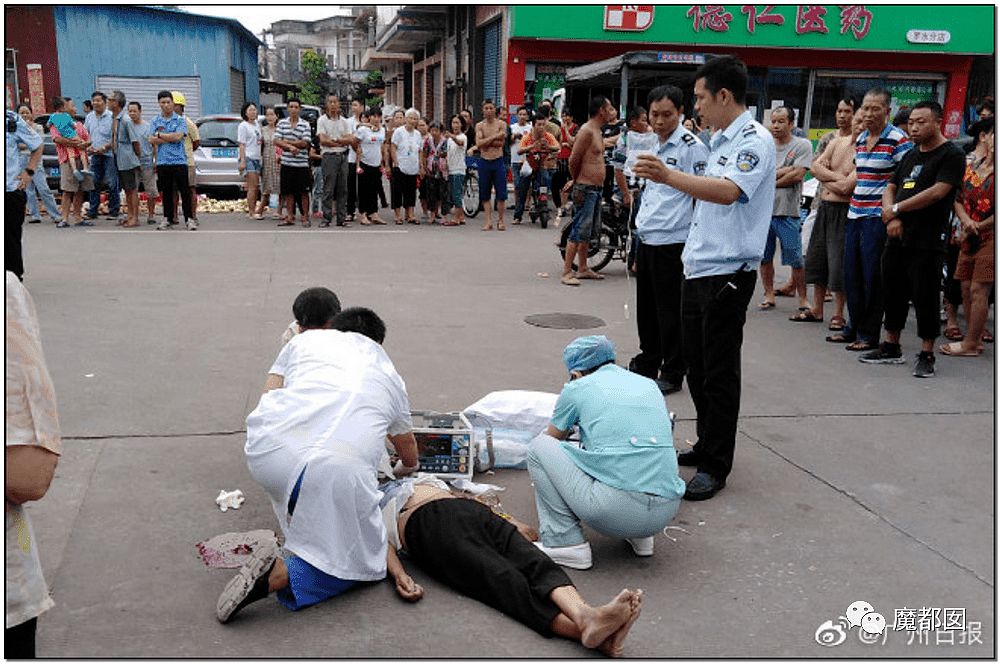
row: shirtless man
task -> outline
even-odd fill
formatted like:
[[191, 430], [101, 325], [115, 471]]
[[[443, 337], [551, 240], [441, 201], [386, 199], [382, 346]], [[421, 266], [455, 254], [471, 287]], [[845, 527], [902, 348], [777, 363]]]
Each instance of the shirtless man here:
[[[567, 242], [563, 272], [561, 282], [565, 285], [580, 286], [580, 279], [604, 279], [588, 267], [586, 262], [589, 249], [589, 241], [592, 236], [600, 233], [600, 203], [605, 178], [604, 143], [600, 129], [614, 118], [616, 112], [610, 101], [599, 95], [591, 100], [589, 107], [589, 121], [579, 129], [569, 160], [569, 171], [573, 184], [570, 196], [573, 206], [572, 229]], [[574, 260], [578, 266], [577, 274], [572, 273]]]
[[[854, 152], [855, 142], [862, 128], [860, 112], [854, 113], [852, 106], [841, 100], [837, 110], [838, 135], [813, 162], [811, 172], [823, 184], [820, 204], [806, 257], [805, 272], [805, 283], [814, 285], [814, 302], [810, 312], [814, 319], [823, 320], [825, 299], [828, 289], [835, 294], [835, 313], [830, 324], [830, 329], [838, 332], [844, 328], [845, 322], [843, 316], [845, 301], [843, 271], [844, 247], [844, 226], [854, 185]], [[849, 125], [844, 121], [848, 117], [852, 117]]]
[[497, 231], [505, 231], [504, 212], [507, 196], [507, 186], [506, 167], [503, 156], [507, 132], [507, 124], [497, 118], [495, 103], [490, 99], [486, 99], [482, 106], [485, 119], [476, 125], [476, 145], [469, 149], [468, 154], [472, 155], [476, 148], [481, 152], [478, 164], [480, 200], [484, 207], [486, 223], [481, 230], [486, 231], [492, 230], [491, 207], [491, 190], [495, 189], [496, 195], [498, 218]]
[[539, 539], [533, 528], [510, 517], [500, 517], [484, 504], [452, 495], [439, 480], [422, 479], [384, 484], [383, 517], [388, 533], [387, 568], [399, 595], [413, 602], [423, 597], [423, 589], [406, 573], [396, 553], [397, 548], [406, 550], [408, 557], [434, 578], [471, 597], [507, 614], [545, 636], [557, 635], [580, 641], [586, 648], [597, 648], [611, 657], [622, 657], [625, 638], [641, 612], [642, 591], [624, 590], [608, 604], [596, 608], [588, 605], [564, 571], [529, 541]]

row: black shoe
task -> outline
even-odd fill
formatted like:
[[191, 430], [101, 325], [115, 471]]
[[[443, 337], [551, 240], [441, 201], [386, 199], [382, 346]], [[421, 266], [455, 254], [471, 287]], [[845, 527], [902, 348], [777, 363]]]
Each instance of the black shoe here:
[[725, 481], [717, 479], [706, 473], [698, 472], [687, 484], [687, 488], [684, 497], [685, 500], [696, 501], [710, 499], [720, 490], [725, 487]]
[[690, 451], [683, 452], [678, 455], [677, 460], [678, 465], [684, 466], [697, 467], [700, 462], [700, 458], [697, 452], [693, 450], [688, 450]]
[[663, 395], [668, 395], [681, 391], [681, 384], [661, 379], [657, 379], [655, 382]]
[[935, 372], [935, 357], [933, 352], [920, 352], [913, 372], [913, 376], [924, 378], [933, 376]]
[[901, 364], [905, 363], [899, 344], [882, 341], [878, 348], [865, 353], [859, 357], [859, 361], [863, 363], [874, 364]]

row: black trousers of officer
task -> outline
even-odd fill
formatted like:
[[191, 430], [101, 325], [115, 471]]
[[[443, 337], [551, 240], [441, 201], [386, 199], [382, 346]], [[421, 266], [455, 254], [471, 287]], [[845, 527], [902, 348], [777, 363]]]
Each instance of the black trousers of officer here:
[[22, 254], [22, 236], [27, 196], [25, 190], [19, 189], [12, 192], [5, 192], [5, 270], [10, 271], [23, 280], [24, 269]]
[[697, 454], [698, 470], [724, 481], [732, 469], [741, 396], [741, 352], [746, 312], [756, 284], [756, 271], [740, 271], [731, 274], [684, 280], [683, 287], [683, 350], [688, 369], [688, 387], [697, 412], [697, 442], [692, 450]]
[[640, 352], [632, 361], [630, 368], [637, 373], [653, 379], [660, 378], [677, 386], [682, 383], [686, 370], [681, 344], [682, 328], [681, 315], [682, 287], [684, 280], [681, 256], [684, 247], [683, 243], [656, 246], [638, 243], [636, 281], [637, 312], [636, 317]]
[[918, 336], [923, 340], [934, 340], [940, 335], [940, 314], [941, 276], [945, 255], [943, 250], [905, 247], [888, 242], [882, 254], [882, 271], [884, 306], [884, 326], [887, 332], [899, 333], [904, 329], [911, 301], [915, 310]]

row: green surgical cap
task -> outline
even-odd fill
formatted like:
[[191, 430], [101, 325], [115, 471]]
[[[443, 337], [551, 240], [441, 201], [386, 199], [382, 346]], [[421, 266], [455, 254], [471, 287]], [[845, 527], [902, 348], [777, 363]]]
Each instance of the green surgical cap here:
[[591, 335], [577, 338], [566, 347], [563, 352], [563, 358], [568, 371], [578, 371], [582, 372], [596, 367], [610, 360], [615, 360], [615, 348], [613, 343], [606, 337], [602, 335]]

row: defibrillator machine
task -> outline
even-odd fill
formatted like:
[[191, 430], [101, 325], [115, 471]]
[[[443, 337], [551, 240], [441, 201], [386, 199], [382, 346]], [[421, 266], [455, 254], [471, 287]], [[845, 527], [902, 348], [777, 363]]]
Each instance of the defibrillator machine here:
[[413, 433], [417, 442], [420, 466], [420, 472], [433, 474], [442, 479], [471, 479], [476, 465], [476, 451], [473, 427], [462, 413], [439, 413], [427, 411], [411, 411], [411, 418], [422, 418], [427, 426], [420, 427], [414, 426]]

